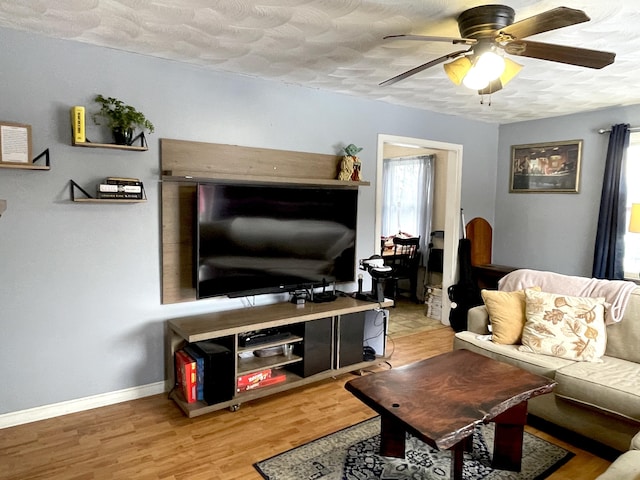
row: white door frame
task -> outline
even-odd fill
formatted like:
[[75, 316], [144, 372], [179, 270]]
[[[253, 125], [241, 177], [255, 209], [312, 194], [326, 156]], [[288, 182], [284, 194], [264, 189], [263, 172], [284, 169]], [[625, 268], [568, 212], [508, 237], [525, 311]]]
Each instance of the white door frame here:
[[378, 134], [378, 141], [376, 175], [376, 200], [374, 233], [375, 237], [375, 253], [380, 254], [381, 221], [382, 209], [383, 156], [385, 143], [416, 146], [441, 151], [441, 157], [446, 160], [446, 176], [445, 233], [443, 249], [443, 266], [442, 309], [441, 323], [449, 325], [450, 302], [446, 293], [449, 286], [457, 282], [458, 261], [457, 253], [460, 236], [461, 216], [460, 218], [461, 195], [462, 157], [463, 149], [462, 145], [441, 142], [423, 139], [383, 134]]

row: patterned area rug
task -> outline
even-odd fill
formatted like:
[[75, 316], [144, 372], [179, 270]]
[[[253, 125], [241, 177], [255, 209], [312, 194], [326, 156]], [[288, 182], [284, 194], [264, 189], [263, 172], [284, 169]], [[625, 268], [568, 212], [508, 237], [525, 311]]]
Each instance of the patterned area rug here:
[[[376, 417], [254, 464], [254, 468], [267, 480], [437, 480], [450, 479], [451, 452], [435, 450], [414, 437], [407, 435], [406, 446], [406, 460], [379, 456], [380, 418]], [[510, 480], [539, 480], [545, 478], [571, 458], [574, 454], [526, 432], [524, 438], [522, 469], [519, 473], [492, 469], [490, 465], [494, 431], [493, 424], [478, 426], [473, 439], [473, 453], [465, 453], [463, 476], [465, 480], [495, 479]]]

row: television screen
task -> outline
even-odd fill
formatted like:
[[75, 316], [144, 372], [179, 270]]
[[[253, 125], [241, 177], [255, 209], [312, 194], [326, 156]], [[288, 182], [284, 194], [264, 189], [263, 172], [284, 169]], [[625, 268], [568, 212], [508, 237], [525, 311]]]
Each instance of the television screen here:
[[355, 248], [358, 189], [344, 189], [297, 186], [275, 186], [202, 183], [197, 187], [196, 281], [197, 299], [225, 295], [232, 297], [265, 293], [284, 292], [308, 286], [353, 281], [355, 274]]

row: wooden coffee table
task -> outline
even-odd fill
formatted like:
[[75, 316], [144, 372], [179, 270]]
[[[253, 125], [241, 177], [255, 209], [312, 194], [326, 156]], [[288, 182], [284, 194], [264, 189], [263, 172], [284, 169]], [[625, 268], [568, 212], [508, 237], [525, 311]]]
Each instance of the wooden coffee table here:
[[405, 431], [435, 448], [452, 450], [452, 479], [462, 479], [463, 453], [471, 447], [472, 435], [477, 424], [495, 422], [495, 439], [492, 466], [497, 469], [516, 471], [521, 470], [523, 432], [526, 421], [528, 399], [552, 391], [556, 383], [544, 377], [466, 350], [456, 350], [412, 364], [357, 378], [348, 382], [344, 387], [381, 416], [381, 455], [405, 458]]

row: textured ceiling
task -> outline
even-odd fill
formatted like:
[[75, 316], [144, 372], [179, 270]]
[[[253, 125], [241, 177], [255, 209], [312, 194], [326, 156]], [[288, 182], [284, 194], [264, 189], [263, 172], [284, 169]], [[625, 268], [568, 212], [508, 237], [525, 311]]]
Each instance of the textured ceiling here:
[[382, 40], [385, 35], [406, 33], [459, 37], [456, 16], [465, 9], [494, 2], [455, 0], [55, 0], [0, 0], [0, 26], [201, 65], [214, 69], [270, 79], [490, 122], [506, 123], [640, 103], [640, 5], [637, 0], [522, 0], [501, 2], [515, 9], [517, 21], [559, 6], [583, 9], [592, 21], [533, 36], [530, 40], [616, 52], [616, 62], [600, 71], [521, 57], [512, 57], [525, 67], [504, 89], [481, 102], [477, 93], [451, 83], [439, 65], [393, 85], [380, 87], [380, 82], [461, 47], [443, 43]]

